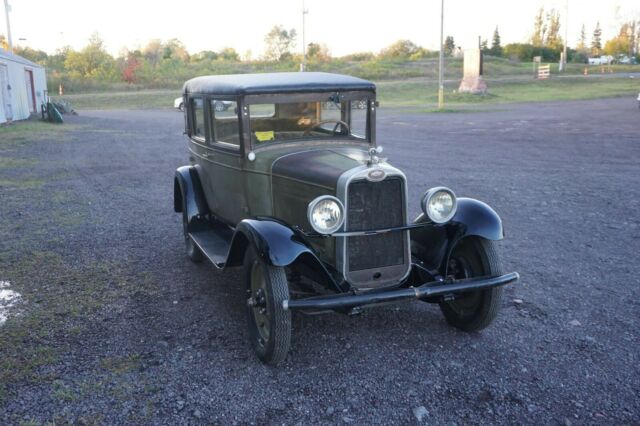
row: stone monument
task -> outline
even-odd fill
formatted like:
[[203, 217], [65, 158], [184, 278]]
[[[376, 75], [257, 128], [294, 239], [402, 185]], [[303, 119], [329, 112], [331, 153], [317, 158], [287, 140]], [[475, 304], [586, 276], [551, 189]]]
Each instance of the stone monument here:
[[483, 55], [481, 49], [468, 49], [464, 51], [464, 74], [458, 90], [460, 93], [487, 94], [487, 85], [483, 78]]

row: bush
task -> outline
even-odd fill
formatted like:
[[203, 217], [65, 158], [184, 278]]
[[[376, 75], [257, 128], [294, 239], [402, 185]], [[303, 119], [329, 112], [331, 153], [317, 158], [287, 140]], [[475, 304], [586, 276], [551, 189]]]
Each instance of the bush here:
[[503, 49], [503, 56], [513, 60], [527, 61], [531, 61], [534, 56], [541, 56], [542, 60], [548, 62], [559, 62], [561, 49], [554, 49], [547, 47], [538, 47], [528, 43], [513, 43], [506, 45]]

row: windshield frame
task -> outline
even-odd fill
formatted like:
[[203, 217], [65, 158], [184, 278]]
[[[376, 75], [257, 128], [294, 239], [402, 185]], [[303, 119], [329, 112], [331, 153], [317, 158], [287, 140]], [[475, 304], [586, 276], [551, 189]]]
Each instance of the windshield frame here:
[[[242, 108], [243, 136], [247, 152], [281, 145], [285, 143], [288, 145], [298, 143], [302, 144], [309, 141], [320, 142], [325, 141], [334, 143], [340, 141], [351, 144], [366, 144], [375, 147], [375, 111], [376, 107], [375, 92], [363, 90], [358, 91], [326, 92], [313, 92], [282, 94], [245, 95]], [[334, 138], [326, 137], [308, 137], [291, 139], [284, 141], [263, 142], [258, 145], [252, 146], [251, 137], [251, 122], [250, 111], [251, 105], [266, 104], [298, 103], [313, 102], [325, 102], [332, 103], [337, 100], [341, 102], [363, 100], [367, 101], [366, 113], [365, 134], [363, 139], [349, 135]]]

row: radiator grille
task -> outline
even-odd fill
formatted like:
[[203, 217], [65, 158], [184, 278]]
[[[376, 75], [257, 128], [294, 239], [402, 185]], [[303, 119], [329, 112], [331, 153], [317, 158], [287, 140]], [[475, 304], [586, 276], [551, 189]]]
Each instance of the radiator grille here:
[[[359, 180], [351, 182], [348, 189], [347, 210], [347, 226], [349, 231], [360, 231], [403, 226], [405, 220], [404, 193], [403, 180], [398, 177], [390, 177], [380, 182], [373, 182], [365, 180]], [[384, 234], [365, 236], [347, 237], [348, 270], [357, 271], [405, 264], [405, 232], [390, 232]]]

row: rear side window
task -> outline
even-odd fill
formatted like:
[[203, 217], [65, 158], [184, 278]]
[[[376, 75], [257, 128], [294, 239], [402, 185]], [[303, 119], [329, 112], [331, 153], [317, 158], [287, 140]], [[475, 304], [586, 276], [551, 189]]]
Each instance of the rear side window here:
[[213, 117], [213, 130], [215, 141], [238, 146], [240, 145], [239, 124], [237, 102], [225, 100], [211, 99], [210, 110]]
[[204, 104], [202, 98], [192, 98], [190, 102], [191, 102], [192, 117], [192, 136], [204, 140], [205, 136]]

